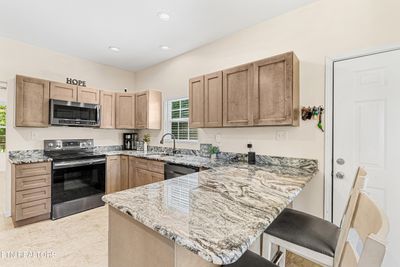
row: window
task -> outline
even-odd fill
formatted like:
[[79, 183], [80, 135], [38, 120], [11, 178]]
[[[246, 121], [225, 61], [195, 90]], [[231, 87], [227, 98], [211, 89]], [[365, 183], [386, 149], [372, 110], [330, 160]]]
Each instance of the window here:
[[0, 104], [0, 152], [5, 152], [6, 148], [6, 105], [2, 104]]
[[186, 98], [183, 99], [179, 99], [168, 101], [167, 106], [168, 107], [167, 126], [166, 128], [168, 132], [170, 132], [175, 135], [176, 139], [178, 140], [193, 141], [197, 141], [198, 137], [198, 133], [197, 129], [189, 129], [189, 100]]

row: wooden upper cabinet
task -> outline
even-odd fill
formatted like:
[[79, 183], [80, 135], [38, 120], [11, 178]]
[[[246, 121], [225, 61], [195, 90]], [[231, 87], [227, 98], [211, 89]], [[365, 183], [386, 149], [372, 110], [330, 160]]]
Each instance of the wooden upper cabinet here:
[[223, 126], [252, 126], [252, 105], [253, 75], [253, 64], [246, 64], [223, 71]]
[[190, 128], [199, 128], [204, 127], [204, 75], [199, 77], [193, 78], [189, 80], [189, 124]]
[[99, 104], [100, 100], [99, 99], [100, 95], [99, 90], [91, 88], [84, 87], [78, 86], [78, 94], [77, 98], [78, 102], [93, 104]]
[[123, 129], [134, 129], [135, 127], [135, 94], [131, 93], [117, 93], [116, 96], [116, 128]]
[[100, 127], [103, 128], [115, 128], [115, 93], [112, 92], [102, 91], [100, 93], [100, 99], [101, 111], [100, 109], [101, 115], [101, 123]]
[[298, 82], [299, 68], [299, 63], [297, 58], [294, 53], [290, 52], [253, 63], [254, 65], [254, 100], [252, 104], [253, 110], [254, 125], [260, 126], [265, 125], [291, 125], [295, 126], [299, 125], [299, 86]]
[[54, 82], [50, 82], [50, 99], [54, 99], [68, 101], [72, 101], [76, 102], [77, 100], [77, 95], [78, 87], [75, 85], [60, 83]]
[[47, 127], [49, 119], [49, 81], [17, 75], [16, 78], [16, 114], [15, 125], [18, 127]]
[[161, 92], [150, 90], [142, 92], [136, 93], [136, 110], [135, 114], [136, 126], [137, 129], [161, 129], [161, 122], [162, 100], [162, 96]]
[[216, 72], [211, 74], [205, 75], [204, 80], [204, 112], [204, 127], [223, 127], [223, 120], [222, 89], [222, 72]]

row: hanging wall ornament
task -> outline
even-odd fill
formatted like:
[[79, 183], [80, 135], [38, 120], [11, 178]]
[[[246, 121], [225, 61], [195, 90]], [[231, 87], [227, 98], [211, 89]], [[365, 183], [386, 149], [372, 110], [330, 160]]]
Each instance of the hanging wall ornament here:
[[323, 133], [324, 131], [322, 123], [322, 118], [324, 111], [324, 110], [323, 106], [315, 106], [311, 107], [309, 106], [307, 107], [303, 107], [301, 110], [301, 116], [303, 121], [314, 119], [314, 120], [318, 120], [317, 126]]

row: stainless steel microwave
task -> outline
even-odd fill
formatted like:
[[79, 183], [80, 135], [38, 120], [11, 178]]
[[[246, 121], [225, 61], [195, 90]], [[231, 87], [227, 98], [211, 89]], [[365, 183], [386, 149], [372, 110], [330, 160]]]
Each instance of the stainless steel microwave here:
[[67, 126], [95, 127], [100, 127], [100, 105], [95, 104], [91, 104], [76, 102], [66, 101], [51, 99], [50, 102], [50, 125]]

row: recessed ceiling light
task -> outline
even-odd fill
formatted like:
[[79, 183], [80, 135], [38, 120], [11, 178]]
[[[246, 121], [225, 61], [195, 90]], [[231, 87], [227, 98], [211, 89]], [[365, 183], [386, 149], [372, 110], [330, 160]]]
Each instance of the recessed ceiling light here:
[[109, 45], [109, 49], [114, 52], [119, 52], [120, 50], [118, 47], [110, 46]]
[[163, 50], [168, 50], [171, 48], [167, 47], [169, 46], [164, 45], [160, 46], [160, 49]]
[[157, 14], [160, 20], [165, 21], [169, 21], [170, 19], [170, 15], [164, 12], [160, 12]]

